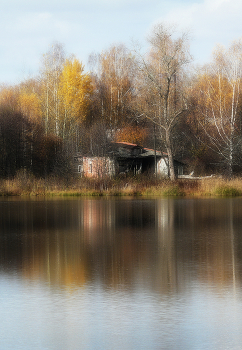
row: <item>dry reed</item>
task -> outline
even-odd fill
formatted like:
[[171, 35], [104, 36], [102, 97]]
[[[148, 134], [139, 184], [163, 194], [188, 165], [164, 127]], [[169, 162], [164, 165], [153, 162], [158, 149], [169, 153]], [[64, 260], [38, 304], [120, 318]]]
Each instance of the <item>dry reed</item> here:
[[185, 196], [201, 197], [208, 196], [238, 196], [242, 195], [242, 178], [235, 178], [229, 181], [221, 177], [217, 177], [197, 179], [183, 179], [173, 182], [167, 179], [157, 179], [153, 177], [147, 177], [143, 176], [126, 178], [122, 178], [118, 177], [114, 179], [107, 178], [103, 179], [73, 178], [64, 179], [55, 177], [50, 177], [47, 179], [38, 179], [24, 172], [19, 172], [14, 179], [4, 179], [0, 180], [0, 195], [5, 196], [87, 196], [143, 196], [147, 197], [156, 196], [174, 196], [172, 197]]

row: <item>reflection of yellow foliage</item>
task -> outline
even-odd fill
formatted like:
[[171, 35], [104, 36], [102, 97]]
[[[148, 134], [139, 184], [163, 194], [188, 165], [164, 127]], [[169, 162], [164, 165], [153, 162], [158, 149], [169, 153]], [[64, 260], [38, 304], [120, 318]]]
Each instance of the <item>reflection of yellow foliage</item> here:
[[62, 273], [63, 273], [62, 280], [63, 284], [67, 287], [71, 287], [73, 285], [77, 284], [81, 286], [85, 284], [86, 283], [85, 268], [86, 268], [81, 262], [78, 264], [70, 263], [65, 266]]
[[126, 142], [133, 143], [141, 145], [143, 145], [146, 137], [147, 137], [147, 130], [136, 126], [126, 126], [118, 131], [116, 134], [116, 138], [115, 139], [116, 142]]
[[[44, 245], [42, 248], [39, 241], [35, 241], [30, 245], [30, 249], [25, 251], [26, 255], [22, 266], [24, 278], [38, 279], [47, 281], [52, 285], [60, 285], [64, 286], [68, 289], [71, 290], [73, 286], [83, 286], [86, 282], [88, 265], [83, 257], [83, 251], [80, 251], [79, 247], [74, 239], [74, 246], [71, 246], [70, 251], [65, 245], [63, 240], [58, 246], [49, 242], [48, 239], [44, 241]], [[25, 237], [28, 239], [31, 237], [27, 236]], [[80, 255], [82, 255], [82, 259], [80, 259]]]
[[197, 246], [198, 274], [199, 278], [204, 282], [212, 284], [218, 288], [222, 288], [233, 281], [234, 266], [233, 265], [234, 260], [233, 251], [233, 246], [232, 236], [228, 233], [223, 231], [221, 227], [216, 230], [214, 228], [212, 236], [209, 231], [209, 237], [203, 237], [199, 242]]

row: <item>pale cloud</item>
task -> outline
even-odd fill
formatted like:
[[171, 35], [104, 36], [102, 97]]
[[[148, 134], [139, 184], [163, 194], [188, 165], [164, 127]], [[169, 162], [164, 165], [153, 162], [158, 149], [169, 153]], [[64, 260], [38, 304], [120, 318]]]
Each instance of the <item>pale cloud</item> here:
[[40, 62], [40, 58], [48, 49], [49, 45], [55, 41], [63, 43], [66, 48], [67, 54], [74, 54], [86, 65], [89, 54], [94, 51], [99, 52], [104, 50], [114, 43], [122, 43], [132, 46], [131, 40], [144, 41], [147, 34], [153, 24], [159, 21], [178, 24], [181, 30], [190, 30], [192, 36], [191, 49], [196, 60], [203, 62], [208, 60], [213, 47], [217, 43], [226, 44], [242, 35], [242, 26], [240, 17], [242, 12], [242, 0], [236, 0], [20, 0], [5, 0], [1, 6], [0, 32], [2, 33], [0, 43], [0, 81], [14, 81], [24, 76], [23, 72], [37, 74]]
[[[108, 11], [116, 9], [126, 9], [135, 7], [139, 8], [151, 6], [155, 6], [160, 3], [160, 0], [20, 0], [8, 0], [1, 4], [1, 10], [6, 11], [15, 11], [19, 12], [28, 10], [29, 11], [53, 11], [57, 12], [66, 11], [82, 11], [90, 10], [91, 8], [103, 11]], [[168, 0], [163, 0], [163, 2], [170, 1]]]
[[205, 0], [204, 4], [205, 4], [207, 9], [210, 9], [213, 13], [218, 10], [220, 10], [223, 5], [227, 3], [227, 4], [231, 2], [230, 0], [213, 0], [211, 1]]
[[50, 44], [55, 41], [67, 42], [73, 30], [73, 25], [72, 23], [61, 18], [50, 12], [26, 12], [24, 13], [20, 13], [15, 16], [12, 14], [6, 14], [0, 23], [0, 31], [5, 34], [1, 37], [0, 46], [0, 82], [10, 82], [30, 76], [37, 73], [38, 68], [42, 54], [47, 51]]
[[0, 30], [2, 34], [0, 42], [0, 81], [16, 81], [22, 77], [24, 72], [38, 74], [38, 63], [42, 54], [46, 52], [51, 44], [56, 41], [64, 44], [68, 54], [74, 54], [87, 66], [88, 57], [90, 53], [104, 50], [114, 43], [122, 42], [129, 45], [132, 38], [137, 39], [144, 38], [148, 24], [152, 22], [154, 17], [170, 0], [156, 0], [33, 0], [8, 0], [1, 3], [1, 13]]
[[242, 0], [203, 0], [205, 1], [177, 6], [175, 9], [171, 9], [165, 16], [159, 19], [159, 21], [165, 21], [169, 23], [177, 23], [182, 30], [189, 30], [191, 33], [193, 38], [191, 48], [197, 61], [201, 61], [208, 60], [214, 46], [218, 43], [228, 45], [232, 40], [237, 39], [242, 36], [242, 23], [241, 19], [242, 7]]

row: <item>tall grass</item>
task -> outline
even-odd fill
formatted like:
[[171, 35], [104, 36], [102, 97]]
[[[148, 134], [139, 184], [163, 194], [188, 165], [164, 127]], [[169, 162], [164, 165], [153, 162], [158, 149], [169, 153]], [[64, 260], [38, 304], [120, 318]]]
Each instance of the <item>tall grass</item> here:
[[90, 196], [135, 196], [152, 197], [150, 196], [170, 197], [191, 196], [195, 197], [214, 196], [226, 197], [231, 196], [242, 196], [242, 178], [236, 178], [229, 181], [220, 177], [206, 178], [198, 180], [184, 179], [173, 182], [167, 179], [158, 179], [154, 177], [141, 176], [131, 177], [118, 177], [113, 179], [107, 178], [100, 179], [80, 178], [69, 177], [65, 178], [50, 177], [46, 179], [41, 179], [35, 178], [32, 174], [21, 171], [12, 179], [4, 179], [0, 180], [0, 195], [3, 196]]
[[201, 195], [210, 196], [228, 197], [241, 196], [242, 194], [242, 178], [236, 178], [231, 180], [227, 180], [220, 177], [217, 178], [207, 179], [202, 180], [200, 186], [200, 190], [198, 191], [198, 195], [201, 194]]

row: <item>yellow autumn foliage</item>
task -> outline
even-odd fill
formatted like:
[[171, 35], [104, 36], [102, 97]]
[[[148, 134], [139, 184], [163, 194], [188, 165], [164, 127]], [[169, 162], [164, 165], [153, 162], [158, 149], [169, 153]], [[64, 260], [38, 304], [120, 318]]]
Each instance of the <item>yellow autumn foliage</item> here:
[[36, 93], [31, 93], [21, 92], [18, 99], [18, 107], [21, 112], [30, 120], [35, 122], [39, 122], [41, 115], [41, 108], [39, 99]]
[[85, 120], [87, 110], [89, 103], [89, 99], [92, 92], [91, 78], [90, 78], [89, 74], [85, 74], [83, 66], [76, 58], [66, 60], [64, 65], [60, 79], [59, 90], [59, 96], [63, 104], [67, 118], [72, 120], [81, 121]]
[[17, 105], [18, 93], [16, 88], [12, 87], [6, 87], [4, 86], [0, 88], [0, 105], [14, 109], [15, 109]]
[[198, 77], [197, 83], [195, 88], [196, 94], [198, 98], [198, 102], [208, 108], [212, 108], [214, 112], [217, 112], [219, 116], [219, 114], [224, 111], [224, 112], [228, 111], [231, 107], [231, 101], [233, 93], [233, 87], [226, 77], [221, 75], [203, 74]]

